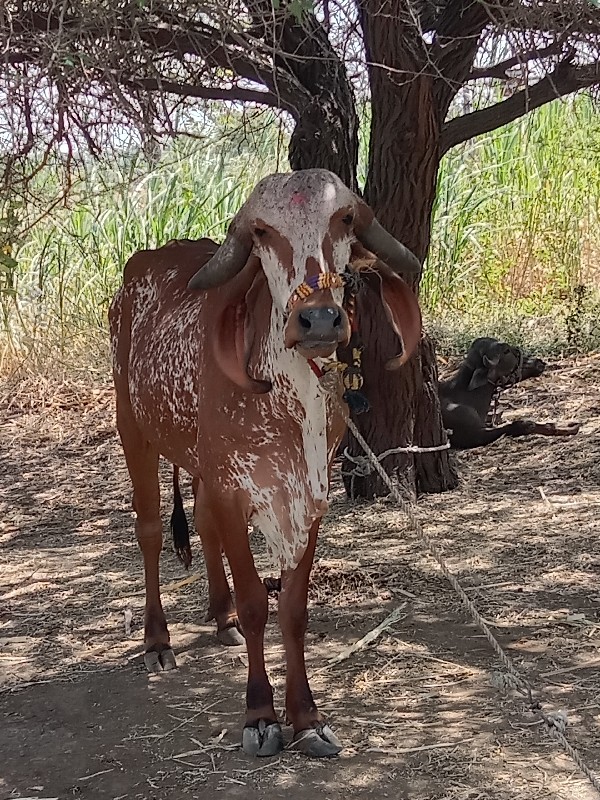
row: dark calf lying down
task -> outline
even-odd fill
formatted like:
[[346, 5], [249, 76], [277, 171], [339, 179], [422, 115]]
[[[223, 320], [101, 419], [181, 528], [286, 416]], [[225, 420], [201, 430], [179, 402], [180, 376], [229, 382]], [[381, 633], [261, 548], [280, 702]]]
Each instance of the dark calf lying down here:
[[517, 420], [494, 427], [487, 427], [486, 422], [494, 396], [501, 390], [528, 378], [541, 376], [546, 364], [539, 359], [526, 357], [519, 348], [510, 346], [493, 338], [484, 337], [474, 340], [465, 359], [453, 376], [447, 380], [439, 381], [438, 388], [444, 425], [450, 432], [451, 446], [457, 449], [469, 449], [489, 444], [504, 436], [516, 437], [534, 434], [549, 436], [564, 436], [577, 434], [580, 426], [574, 422], [560, 428], [553, 423], [538, 423], [528, 419]]

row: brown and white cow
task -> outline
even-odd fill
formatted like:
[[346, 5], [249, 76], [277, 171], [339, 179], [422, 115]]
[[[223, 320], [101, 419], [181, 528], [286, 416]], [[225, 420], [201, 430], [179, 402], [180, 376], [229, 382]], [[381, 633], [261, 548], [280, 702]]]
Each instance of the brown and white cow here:
[[[380, 227], [369, 207], [328, 170], [308, 170], [269, 176], [260, 182], [237, 214], [221, 247], [210, 240], [172, 242], [157, 250], [135, 253], [126, 265], [123, 284], [114, 299], [110, 312], [118, 427], [132, 483], [136, 535], [143, 555], [146, 587], [145, 662], [151, 672], [176, 666], [159, 592], [159, 557], [162, 547], [158, 469], [159, 454], [193, 475], [196, 498], [194, 514], [207, 565], [210, 609], [222, 640], [236, 643], [244, 632], [249, 664], [243, 749], [253, 755], [272, 755], [284, 747], [264, 662], [263, 643], [267, 612], [267, 592], [256, 571], [248, 537], [249, 523], [259, 528], [281, 573], [279, 616], [287, 660], [286, 714], [294, 729], [295, 746], [310, 756], [336, 755], [342, 747], [316, 708], [306, 676], [304, 653], [308, 583], [320, 520], [328, 508], [329, 468], [345, 428], [338, 399], [324, 394], [317, 379], [321, 367], [351, 335], [344, 300], [343, 276], [350, 261], [353, 243], [376, 254], [377, 289], [389, 320], [398, 335], [401, 354], [389, 363], [391, 369], [405, 362], [421, 336], [421, 318], [414, 294], [392, 270], [417, 272], [421, 267], [416, 257]], [[227, 557], [233, 576], [237, 607], [233, 602], [223, 566], [222, 553]]]

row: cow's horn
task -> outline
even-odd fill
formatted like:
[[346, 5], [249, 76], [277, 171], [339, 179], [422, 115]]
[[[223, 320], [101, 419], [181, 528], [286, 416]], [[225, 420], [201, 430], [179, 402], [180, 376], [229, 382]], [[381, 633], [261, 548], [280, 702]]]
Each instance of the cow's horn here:
[[225, 240], [209, 261], [198, 270], [188, 283], [188, 289], [201, 290], [219, 287], [228, 281], [241, 271], [247, 262], [252, 250], [252, 241], [250, 237], [241, 237], [233, 233], [230, 228]]
[[417, 274], [421, 272], [422, 266], [418, 258], [406, 247], [397, 240], [382, 227], [375, 217], [363, 231], [356, 231], [356, 236], [363, 245], [377, 256], [396, 272]]

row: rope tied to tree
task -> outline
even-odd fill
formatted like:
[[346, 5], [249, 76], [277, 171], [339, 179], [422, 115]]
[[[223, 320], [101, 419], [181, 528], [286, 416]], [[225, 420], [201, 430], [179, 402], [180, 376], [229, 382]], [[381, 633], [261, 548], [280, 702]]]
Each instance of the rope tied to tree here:
[[[494, 672], [489, 681], [498, 688], [514, 690], [524, 698], [531, 712], [538, 715], [549, 735], [556, 740], [588, 779], [600, 797], [600, 781], [566, 737], [565, 733], [568, 722], [567, 714], [561, 710], [554, 712], [545, 711], [540, 700], [536, 699], [532, 688], [528, 681], [520, 674], [512, 660], [506, 653], [456, 577], [450, 570], [437, 546], [426, 532], [415, 513], [416, 503], [403, 498], [394, 482], [381, 465], [381, 459], [391, 453], [387, 451], [378, 457], [371, 449], [344, 407], [340, 404], [341, 411], [348, 427], [365, 453], [365, 460], [369, 461], [373, 470], [377, 472], [389, 490], [392, 498], [405, 515], [411, 527], [437, 564], [440, 570], [455, 591], [502, 664], [507, 672]], [[320, 384], [323, 390], [333, 394], [331, 381], [322, 380]], [[440, 446], [438, 450], [448, 449]]]
[[[375, 471], [372, 460], [369, 456], [351, 455], [346, 447], [343, 452], [343, 456], [355, 466], [350, 470], [342, 470], [342, 475], [350, 478], [350, 492], [351, 500], [355, 499], [354, 491], [355, 479], [367, 477]], [[421, 447], [413, 444], [402, 447], [391, 448], [378, 455], [373, 454], [379, 463], [385, 458], [391, 455], [401, 453], [424, 453], [442, 451], [450, 448], [450, 441], [440, 445], [428, 447]]]

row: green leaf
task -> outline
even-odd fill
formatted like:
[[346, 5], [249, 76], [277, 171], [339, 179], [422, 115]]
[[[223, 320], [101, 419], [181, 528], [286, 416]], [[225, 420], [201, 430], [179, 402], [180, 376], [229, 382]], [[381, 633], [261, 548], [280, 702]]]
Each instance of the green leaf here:
[[0, 251], [0, 271], [7, 273], [12, 272], [18, 267], [18, 262], [8, 254], [2, 253]]
[[301, 21], [303, 16], [311, 10], [312, 6], [311, 0], [290, 0], [287, 8], [290, 14], [295, 18], [297, 22]]

